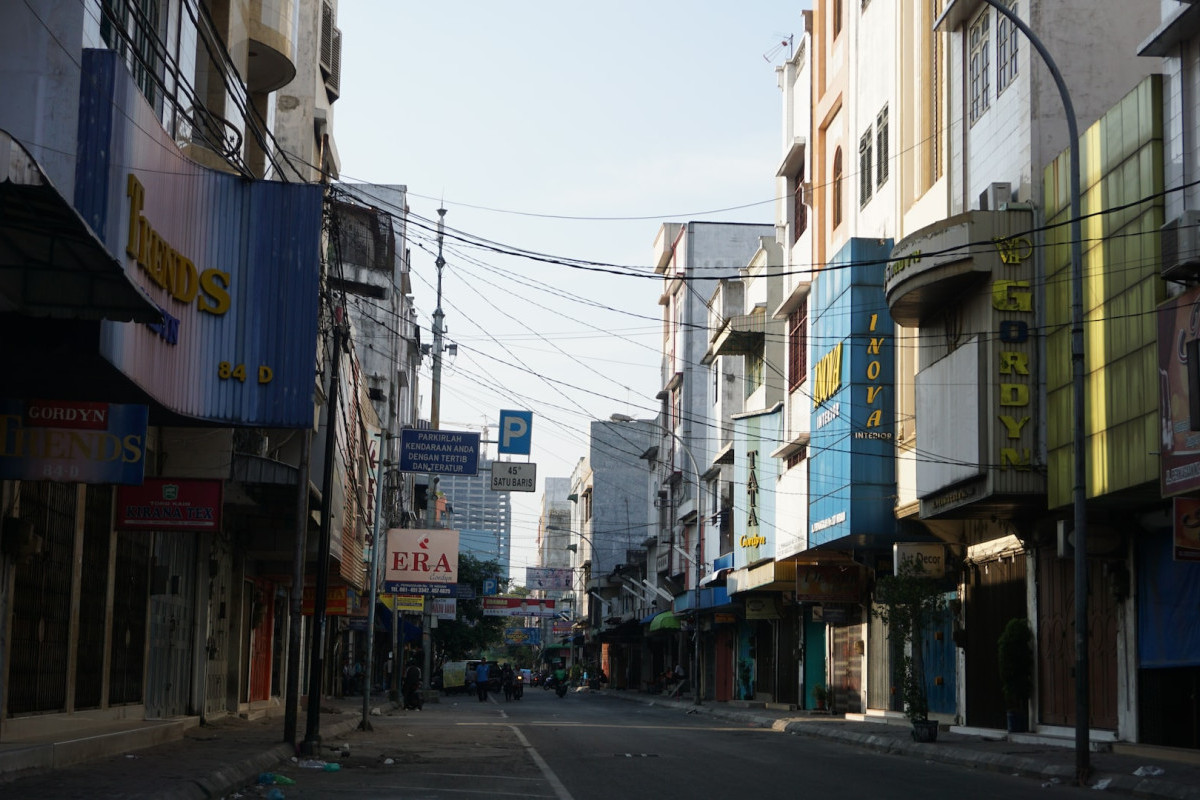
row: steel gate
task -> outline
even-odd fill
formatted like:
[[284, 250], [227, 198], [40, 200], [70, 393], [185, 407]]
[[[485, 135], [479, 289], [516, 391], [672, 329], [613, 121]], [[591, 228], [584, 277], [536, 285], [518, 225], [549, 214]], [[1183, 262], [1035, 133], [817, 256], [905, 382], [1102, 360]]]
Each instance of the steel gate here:
[[150, 546], [148, 536], [143, 532], [119, 531], [116, 537], [116, 551], [113, 594], [113, 614], [110, 659], [109, 706], [140, 703], [143, 697], [143, 681], [144, 675]]
[[80, 598], [75, 693], [73, 706], [74, 710], [99, 708], [103, 700], [102, 696], [107, 626], [109, 557], [112, 540], [113, 489], [105, 485], [89, 485], [86, 490], [85, 516]]
[[190, 714], [191, 664], [195, 616], [196, 534], [189, 532], [155, 532], [150, 601], [150, 649], [147, 667], [146, 713], [147, 719], [159, 719]]
[[43, 538], [42, 551], [31, 564], [16, 570], [13, 587], [7, 696], [8, 715], [63, 711], [66, 705], [72, 572], [74, 559], [76, 485], [47, 482], [22, 482], [20, 489], [20, 519]]

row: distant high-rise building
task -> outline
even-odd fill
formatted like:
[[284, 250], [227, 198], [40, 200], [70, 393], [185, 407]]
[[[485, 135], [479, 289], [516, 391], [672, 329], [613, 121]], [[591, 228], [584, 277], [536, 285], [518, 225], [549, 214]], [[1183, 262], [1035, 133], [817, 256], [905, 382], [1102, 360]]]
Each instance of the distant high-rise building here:
[[446, 526], [460, 531], [460, 552], [469, 553], [483, 560], [496, 560], [501, 564], [503, 578], [509, 577], [511, 536], [512, 534], [510, 492], [491, 490], [491, 459], [480, 457], [477, 475], [441, 475], [437, 490], [443, 493], [447, 502]]

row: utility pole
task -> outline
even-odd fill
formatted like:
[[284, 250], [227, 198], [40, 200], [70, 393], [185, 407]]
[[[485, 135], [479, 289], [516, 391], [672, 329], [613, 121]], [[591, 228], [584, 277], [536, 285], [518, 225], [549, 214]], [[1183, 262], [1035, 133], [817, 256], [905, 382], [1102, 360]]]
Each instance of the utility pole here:
[[300, 663], [302, 652], [302, 598], [304, 582], [306, 542], [309, 514], [309, 475], [312, 430], [306, 428], [301, 435], [301, 450], [298, 469], [296, 508], [296, 540], [294, 554], [292, 585], [289, 608], [289, 640], [285, 695], [284, 740], [295, 747], [297, 739], [300, 674]]
[[[445, 262], [443, 256], [443, 243], [445, 208], [438, 208], [438, 251], [435, 263], [437, 271], [436, 296], [436, 307], [433, 314], [432, 377], [430, 412], [430, 423], [432, 431], [440, 430], [440, 401], [444, 321], [444, 313], [442, 307], [442, 279]], [[432, 665], [432, 648], [431, 627], [433, 618], [430, 597], [426, 596], [424, 602], [422, 637], [424, 664], [422, 676], [422, 688], [428, 690]], [[434, 488], [437, 480], [435, 474], [429, 473], [428, 480], [426, 518], [426, 527], [431, 530], [434, 526], [436, 504]]]
[[325, 641], [327, 624], [326, 611], [331, 540], [330, 520], [334, 461], [336, 457], [337, 421], [341, 352], [343, 347], [344, 323], [342, 309], [336, 308], [332, 333], [330, 383], [326, 413], [326, 435], [322, 482], [322, 502], [319, 545], [314, 603], [313, 626], [310, 644], [310, 667], [306, 735], [300, 748], [304, 755], [318, 755], [320, 748], [320, 702], [322, 690]]
[[[384, 459], [385, 446], [388, 436], [386, 430], [379, 430], [379, 446], [376, 462], [376, 490], [372, 538], [369, 560], [369, 600], [367, 630], [367, 655], [364, 673], [363, 709], [359, 730], [368, 731], [374, 730], [369, 720], [370, 697], [373, 678], [376, 606], [378, 589], [377, 578], [379, 571], [379, 555], [385, 549], [380, 546], [380, 521], [382, 514], [384, 471], [389, 462]], [[393, 658], [393, 675], [399, 675]]]

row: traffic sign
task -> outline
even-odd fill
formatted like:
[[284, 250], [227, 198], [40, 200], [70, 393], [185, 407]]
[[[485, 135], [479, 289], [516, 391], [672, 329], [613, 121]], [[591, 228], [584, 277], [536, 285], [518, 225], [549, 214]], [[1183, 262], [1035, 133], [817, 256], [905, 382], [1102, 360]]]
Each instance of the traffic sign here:
[[530, 463], [502, 462], [492, 462], [491, 489], [495, 491], [517, 491], [532, 492], [536, 490], [536, 464]]
[[498, 453], [503, 454], [529, 455], [531, 451], [532, 427], [532, 412], [528, 411], [501, 410], [500, 415]]

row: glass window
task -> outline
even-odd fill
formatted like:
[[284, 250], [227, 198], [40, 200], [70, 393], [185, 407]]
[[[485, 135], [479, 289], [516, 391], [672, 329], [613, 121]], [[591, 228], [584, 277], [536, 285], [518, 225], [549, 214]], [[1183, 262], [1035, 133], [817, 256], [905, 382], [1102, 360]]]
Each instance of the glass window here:
[[788, 317], [788, 384], [789, 390], [794, 390], [806, 380], [807, 363], [806, 359], [807, 297]]
[[876, 181], [878, 186], [885, 184], [889, 175], [889, 139], [888, 116], [888, 108], [886, 104], [877, 116], [876, 125], [876, 140], [877, 162]]
[[843, 175], [842, 153], [841, 148], [837, 148], [835, 152], [833, 166], [833, 183], [832, 187], [833, 199], [833, 206], [832, 210], [833, 226], [835, 228], [841, 224], [843, 215], [843, 187], [842, 183]]
[[990, 106], [990, 12], [986, 9], [970, 27], [968, 36], [970, 49], [969, 62], [970, 121], [973, 125], [987, 110]]
[[802, 164], [795, 178], [795, 187], [793, 193], [793, 245], [803, 235], [807, 227], [807, 200], [804, 182], [805, 172]]
[[[1002, 92], [1015, 80], [1018, 70], [1018, 45], [1020, 32], [1016, 25], [1006, 16], [998, 13], [997, 30], [997, 90], [998, 94]], [[1013, 12], [1017, 14], [1017, 4], [1015, 0], [1007, 5]]]
[[872, 195], [873, 185], [872, 152], [872, 132], [870, 128], [860, 137], [859, 151], [859, 159], [860, 207], [866, 206]]

